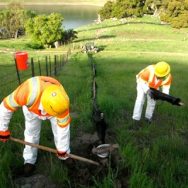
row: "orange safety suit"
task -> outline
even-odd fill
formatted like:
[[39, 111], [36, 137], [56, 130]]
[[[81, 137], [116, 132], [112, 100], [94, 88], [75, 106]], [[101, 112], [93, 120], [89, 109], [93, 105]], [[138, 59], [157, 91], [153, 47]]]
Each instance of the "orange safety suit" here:
[[149, 93], [148, 95], [149, 88], [159, 89], [162, 88], [162, 92], [168, 94], [169, 94], [170, 86], [171, 86], [172, 78], [171, 74], [169, 74], [164, 78], [158, 78], [155, 74], [155, 65], [149, 65], [138, 73], [136, 76], [137, 86], [137, 96], [133, 112], [133, 114], [132, 118], [135, 120], [140, 120], [141, 118], [142, 111], [146, 96], [147, 96], [147, 105], [146, 109], [145, 118], [151, 120], [152, 118], [156, 103], [156, 101], [150, 97]]
[[[8, 126], [13, 113], [20, 107], [22, 107], [25, 118], [25, 132], [24, 130], [25, 141], [37, 144], [39, 143], [41, 126], [41, 120], [49, 119], [51, 123], [52, 129], [54, 135], [54, 139], [57, 150], [61, 152], [71, 152], [69, 147], [70, 143], [70, 120], [71, 120], [68, 109], [61, 117], [53, 117], [46, 113], [43, 108], [41, 102], [41, 96], [45, 88], [51, 84], [60, 85], [58, 86], [64, 87], [57, 80], [51, 77], [41, 76], [37, 76], [29, 79], [24, 82], [15, 90], [11, 94], [4, 98], [0, 106], [0, 132], [5, 132], [8, 130]], [[23, 156], [25, 160], [25, 163], [29, 163], [34, 164], [37, 158], [37, 149], [29, 146], [26, 146], [24, 150]]]

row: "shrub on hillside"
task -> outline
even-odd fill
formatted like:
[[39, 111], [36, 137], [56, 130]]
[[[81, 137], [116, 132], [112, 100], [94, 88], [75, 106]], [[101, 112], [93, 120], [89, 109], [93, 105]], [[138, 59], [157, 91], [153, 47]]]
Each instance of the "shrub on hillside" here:
[[110, 1], [109, 0], [99, 12], [101, 16], [102, 20], [111, 18], [115, 17], [121, 19], [119, 18], [134, 17], [141, 17], [145, 14], [144, 13], [148, 14], [152, 14], [156, 16], [160, 16], [161, 21], [166, 23], [171, 24], [172, 27], [177, 28], [183, 28], [188, 27], [188, 0], [141, 0], [143, 1], [137, 0], [132, 1], [126, 0], [117, 0], [112, 2]]
[[70, 29], [63, 31], [62, 34], [60, 41], [60, 43], [65, 44], [71, 43], [73, 40], [77, 38], [77, 31], [76, 31], [72, 29]]
[[172, 27], [177, 28], [187, 28], [188, 26], [188, 12], [187, 12], [183, 14], [181, 14], [177, 17], [173, 19], [172, 19], [171, 23]]
[[47, 16], [45, 15], [41, 15], [33, 17], [35, 18], [31, 18], [27, 21], [26, 25], [26, 29], [27, 33], [33, 40], [33, 42], [36, 42], [42, 46], [46, 46], [51, 47], [55, 41], [57, 41], [61, 39], [61, 35], [63, 31], [62, 25], [63, 19], [63, 18], [60, 14], [56, 13], [51, 13], [51, 14]]
[[145, 2], [145, 0], [142, 1], [138, 0], [131, 1], [127, 0], [118, 0], [115, 2], [108, 1], [104, 6], [99, 12], [99, 15], [100, 13], [102, 19], [108, 19], [113, 17], [120, 18], [124, 18], [134, 16], [141, 17], [143, 14], [143, 9]]
[[177, 0], [173, 0], [171, 1], [165, 1], [163, 4], [163, 11], [161, 13], [160, 17], [161, 21], [167, 22], [167, 23], [171, 24], [172, 27], [177, 28], [184, 28], [188, 27], [188, 1], [186, 0], [182, 0], [181, 2]]
[[101, 17], [101, 20], [108, 19], [112, 17], [112, 12], [114, 8], [115, 3], [114, 3], [110, 1], [108, 1], [104, 6], [102, 9], [100, 9], [99, 13]]

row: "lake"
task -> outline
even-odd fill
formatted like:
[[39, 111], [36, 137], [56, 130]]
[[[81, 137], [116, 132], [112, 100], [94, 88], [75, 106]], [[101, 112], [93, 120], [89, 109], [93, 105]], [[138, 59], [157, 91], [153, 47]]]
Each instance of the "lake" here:
[[[65, 29], [74, 29], [84, 25], [90, 24], [94, 22], [97, 18], [97, 13], [101, 7], [97, 6], [81, 5], [83, 6], [75, 5], [36, 5], [38, 6], [30, 5], [26, 5], [28, 6], [23, 6], [27, 9], [29, 9], [37, 12], [38, 13], [46, 13], [48, 14], [53, 12], [57, 12], [62, 14], [64, 18], [63, 25]], [[0, 9], [2, 9], [2, 7], [1, 5]]]

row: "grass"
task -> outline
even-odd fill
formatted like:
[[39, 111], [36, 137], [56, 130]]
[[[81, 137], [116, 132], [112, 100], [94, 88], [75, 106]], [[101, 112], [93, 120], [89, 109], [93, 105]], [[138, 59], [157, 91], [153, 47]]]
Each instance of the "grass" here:
[[142, 121], [143, 128], [138, 131], [132, 132], [127, 129], [128, 125], [131, 125], [131, 120], [132, 112], [136, 95], [135, 82], [135, 76], [141, 69], [150, 64], [163, 60], [169, 62], [172, 68], [173, 80], [171, 91], [171, 95], [178, 96], [186, 103], [188, 98], [186, 90], [187, 81], [186, 80], [186, 71], [188, 66], [187, 47], [187, 29], [175, 30], [171, 28], [167, 25], [149, 24], [151, 20], [144, 18], [147, 20], [130, 20], [125, 24], [120, 24], [120, 21], [108, 21], [98, 25], [93, 25], [89, 28], [79, 28], [79, 42], [95, 41], [96, 45], [104, 47], [104, 50], [95, 56], [97, 69], [98, 101], [99, 105], [103, 110], [106, 115], [108, 122], [113, 128], [117, 129], [117, 138], [120, 143], [125, 162], [132, 169], [129, 184], [130, 187], [151, 187], [165, 187], [186, 187], [188, 183], [187, 163], [188, 151], [186, 148], [187, 138], [182, 135], [187, 134], [186, 126], [188, 119], [186, 114], [187, 106], [179, 108], [163, 102], [158, 102], [155, 112], [154, 121], [150, 127]]
[[[111, 52], [111, 56], [109, 58], [108, 54], [102, 53], [96, 57], [97, 67], [99, 71], [97, 83], [98, 83], [98, 98], [99, 104], [103, 109], [110, 124], [119, 131], [123, 131], [123, 134], [117, 134], [117, 138], [121, 146], [131, 143], [134, 143], [131, 149], [137, 149], [137, 160], [131, 155], [135, 160], [131, 162], [132, 168], [133, 170], [130, 181], [130, 187], [185, 187], [187, 184], [187, 172], [184, 168], [187, 164], [187, 150], [185, 146], [187, 139], [181, 135], [186, 129], [186, 125], [188, 120], [186, 115], [187, 107], [179, 108], [159, 101], [156, 109], [153, 123], [150, 128], [142, 121], [143, 127], [141, 130], [134, 133], [130, 132], [127, 128], [131, 123], [131, 118], [136, 92], [135, 75], [140, 69], [148, 64], [161, 60], [161, 56], [160, 59], [153, 54], [149, 57], [141, 55], [134, 57], [130, 54], [121, 52], [118, 53], [118, 57]], [[186, 86], [183, 84], [187, 84], [186, 79], [186, 70], [187, 65], [184, 64], [185, 57], [179, 58], [177, 64], [173, 57], [168, 58], [164, 55], [164, 59], [168, 62], [173, 62], [172, 66], [174, 79], [172, 86], [171, 95], [178, 96], [187, 104]], [[125, 153], [125, 159], [127, 162], [127, 153]], [[177, 177], [181, 177], [180, 180], [177, 181]], [[110, 87], [107, 87], [107, 82], [109, 83]], [[181, 71], [181, 78], [179, 78], [180, 73]], [[146, 156], [147, 160], [143, 161]]]
[[[188, 109], [187, 105], [180, 107], [173, 106], [167, 103], [158, 101], [154, 116], [154, 120], [152, 124], [148, 125], [142, 120], [142, 128], [138, 130], [132, 131], [127, 128], [132, 125], [131, 117], [136, 96], [136, 84], [135, 75], [143, 68], [148, 65], [162, 60], [166, 61], [171, 65], [173, 80], [171, 94], [181, 98], [184, 103], [188, 104], [187, 84], [188, 86], [187, 76], [188, 58], [187, 54], [188, 50], [187, 29], [176, 30], [167, 25], [160, 25], [158, 19], [146, 16], [142, 19], [128, 19], [126, 23], [122, 23], [118, 20], [107, 20], [100, 24], [92, 24], [87, 27], [78, 28], [78, 38], [73, 45], [75, 49], [68, 64], [63, 68], [62, 74], [57, 77], [62, 82], [70, 97], [71, 101], [71, 111], [77, 113], [78, 117], [73, 119], [71, 124], [72, 140], [76, 139], [78, 131], [87, 132], [92, 132], [93, 128], [91, 122], [91, 92], [92, 74], [87, 55], [79, 53], [79, 47], [87, 42], [92, 41], [103, 50], [93, 56], [97, 69], [97, 101], [104, 114], [109, 125], [109, 129], [115, 131], [117, 139], [112, 141], [119, 143], [121, 158], [116, 170], [109, 169], [104, 180], [94, 178], [94, 187], [116, 187], [118, 178], [122, 177], [127, 178], [129, 188], [186, 188], [188, 184], [188, 160], [187, 138], [188, 134], [187, 127], [188, 118], [187, 113]], [[66, 183], [67, 188], [71, 183], [67, 175], [69, 168], [63, 171], [64, 167], [56, 160], [55, 156], [50, 156], [41, 152], [39, 156], [39, 171], [46, 172], [55, 182]], [[17, 151], [15, 153], [19, 165], [22, 161], [21, 158], [22, 148], [15, 144], [9, 143], [5, 144], [0, 144], [0, 168], [6, 169], [1, 173], [0, 180], [0, 185], [6, 187], [11, 181], [10, 175], [7, 181], [5, 174], [11, 171], [7, 168], [12, 162], [13, 158], [12, 154], [8, 155], [14, 147]], [[21, 112], [17, 112], [14, 116], [11, 122], [10, 129], [19, 137], [23, 137], [23, 126], [24, 121]], [[53, 147], [55, 147], [49, 138], [51, 137], [51, 131], [49, 126], [43, 126], [41, 143]], [[37, 56], [34, 51], [28, 48], [26, 40], [23, 46], [33, 55]], [[9, 47], [5, 41], [0, 41], [0, 48], [4, 48]], [[2, 53], [0, 57], [5, 63], [7, 53]], [[128, 175], [120, 175], [123, 169], [128, 169]], [[42, 163], [44, 158], [50, 165], [44, 167]], [[22, 44], [22, 39], [14, 46]], [[60, 167], [59, 174], [54, 173]], [[5, 93], [1, 92], [1, 98]], [[49, 168], [52, 173], [48, 173]], [[58, 179], [63, 176], [62, 180]]]

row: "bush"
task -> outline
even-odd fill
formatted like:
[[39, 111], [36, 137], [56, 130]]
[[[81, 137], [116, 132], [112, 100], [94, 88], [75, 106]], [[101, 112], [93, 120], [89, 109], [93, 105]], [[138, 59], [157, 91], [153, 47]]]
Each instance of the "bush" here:
[[143, 16], [143, 8], [145, 4], [145, 1], [135, 0], [136, 1], [120, 0], [115, 1], [117, 2], [112, 2], [108, 1], [104, 6], [99, 12], [99, 13], [101, 16], [102, 20], [107, 19], [114, 17], [119, 18], [124, 18], [132, 16], [136, 16], [139, 17]]
[[171, 24], [172, 27], [177, 28], [184, 28], [188, 27], [188, 1], [184, 0], [181, 2], [180, 2], [176, 0], [172, 0], [174, 1], [167, 2], [163, 4], [163, 10], [160, 16], [161, 21], [163, 21]]
[[188, 26], [188, 10], [186, 13], [182, 14], [181, 14], [177, 17], [176, 17], [171, 21], [172, 27], [177, 28], [187, 28]]
[[102, 20], [111, 18], [112, 16], [112, 12], [114, 8], [115, 3], [114, 3], [110, 1], [109, 0], [99, 12], [100, 15]]

